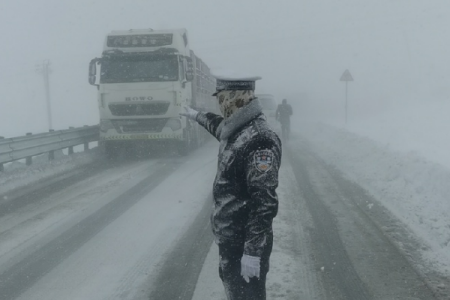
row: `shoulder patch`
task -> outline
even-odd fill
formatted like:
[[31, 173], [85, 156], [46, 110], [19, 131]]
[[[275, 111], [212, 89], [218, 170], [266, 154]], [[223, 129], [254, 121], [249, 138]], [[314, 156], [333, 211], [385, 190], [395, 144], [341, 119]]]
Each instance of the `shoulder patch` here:
[[264, 173], [270, 170], [273, 166], [274, 154], [271, 150], [256, 150], [254, 154], [254, 163], [257, 170]]

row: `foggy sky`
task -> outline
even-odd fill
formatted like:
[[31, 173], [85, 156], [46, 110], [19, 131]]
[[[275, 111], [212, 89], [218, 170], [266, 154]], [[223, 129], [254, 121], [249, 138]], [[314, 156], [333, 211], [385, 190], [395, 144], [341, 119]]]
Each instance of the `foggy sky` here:
[[362, 117], [384, 111], [394, 102], [448, 101], [450, 94], [449, 80], [450, 40], [446, 31], [450, 26], [450, 5], [447, 0], [379, 0], [375, 1], [345, 0], [300, 1], [296, 0], [268, 1], [244, 0], [215, 1], [211, 0], [184, 1], [180, 0], [130, 0], [117, 5], [105, 0], [56, 1], [2, 0], [0, 4], [0, 28], [2, 39], [0, 61], [0, 136], [8, 137], [31, 132], [42, 132], [48, 130], [43, 77], [35, 71], [36, 65], [48, 58], [51, 62], [50, 84], [54, 129], [62, 129], [72, 126], [92, 125], [99, 123], [95, 88], [87, 83], [88, 64], [91, 59], [100, 56], [105, 35], [112, 30], [151, 28], [155, 29], [186, 28], [189, 34], [191, 49], [217, 73], [227, 70], [262, 76], [262, 80], [257, 82], [257, 93], [273, 93], [278, 99], [287, 98], [302, 115], [334, 118], [343, 109], [345, 86], [338, 78], [348, 68], [356, 81], [349, 84], [349, 102], [353, 114]]

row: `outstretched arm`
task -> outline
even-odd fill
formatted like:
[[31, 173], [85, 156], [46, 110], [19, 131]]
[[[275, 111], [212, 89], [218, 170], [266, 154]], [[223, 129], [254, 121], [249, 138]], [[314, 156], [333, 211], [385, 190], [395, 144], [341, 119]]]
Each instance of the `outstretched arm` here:
[[199, 112], [189, 107], [184, 107], [185, 111], [184, 113], [180, 113], [181, 116], [184, 116], [188, 118], [197, 122], [207, 130], [215, 137], [219, 140], [220, 134], [219, 126], [222, 121], [223, 121], [223, 117], [220, 116], [212, 113], [207, 113]]
[[196, 121], [215, 137], [216, 139], [220, 141], [220, 137], [221, 129], [220, 125], [223, 121], [223, 117], [212, 113], [207, 113], [199, 112], [197, 116]]

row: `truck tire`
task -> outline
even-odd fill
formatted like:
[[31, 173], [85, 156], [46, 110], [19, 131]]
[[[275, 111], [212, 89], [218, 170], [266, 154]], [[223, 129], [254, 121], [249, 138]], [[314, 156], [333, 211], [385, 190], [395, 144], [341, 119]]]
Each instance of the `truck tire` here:
[[105, 157], [109, 160], [117, 159], [118, 155], [119, 157], [120, 149], [120, 145], [116, 143], [106, 142], [104, 144], [104, 151]]
[[184, 138], [184, 140], [180, 142], [176, 145], [177, 149], [177, 151], [181, 156], [185, 156], [190, 152], [191, 148], [191, 135], [190, 131], [185, 129], [183, 134]]

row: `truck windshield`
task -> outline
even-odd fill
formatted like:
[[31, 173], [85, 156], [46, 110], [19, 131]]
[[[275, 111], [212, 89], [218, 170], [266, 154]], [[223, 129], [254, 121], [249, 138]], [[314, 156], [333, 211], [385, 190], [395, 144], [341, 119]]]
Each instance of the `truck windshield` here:
[[179, 74], [177, 56], [173, 55], [168, 56], [156, 55], [154, 56], [128, 57], [115, 57], [104, 59], [101, 65], [101, 72], [100, 83], [144, 82], [167, 81], [177, 81]]

